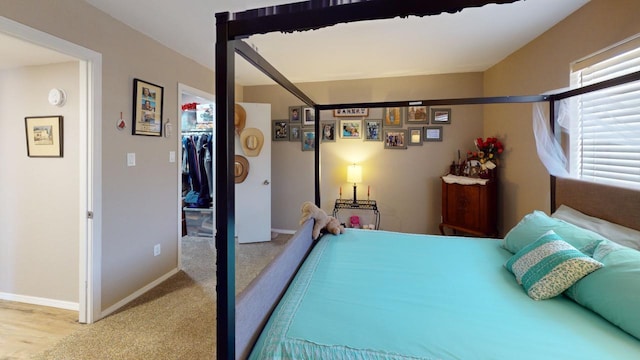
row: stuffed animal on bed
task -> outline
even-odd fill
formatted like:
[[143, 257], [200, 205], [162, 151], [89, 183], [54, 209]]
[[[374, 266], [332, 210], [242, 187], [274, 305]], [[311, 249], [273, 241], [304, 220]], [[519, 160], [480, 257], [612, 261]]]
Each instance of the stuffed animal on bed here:
[[317, 240], [322, 230], [323, 231], [337, 235], [344, 233], [344, 228], [336, 217], [330, 216], [323, 210], [316, 206], [313, 202], [308, 201], [303, 204], [301, 211], [302, 211], [302, 216], [300, 222], [300, 226], [309, 219], [314, 219], [314, 225], [312, 233], [313, 240]]

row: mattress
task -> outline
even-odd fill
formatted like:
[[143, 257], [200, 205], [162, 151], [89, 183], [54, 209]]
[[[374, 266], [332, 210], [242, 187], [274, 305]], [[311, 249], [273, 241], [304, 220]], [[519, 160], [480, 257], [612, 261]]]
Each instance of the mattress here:
[[322, 237], [299, 271], [272, 315], [250, 355], [251, 359], [556, 359], [638, 359], [640, 355], [640, 341], [564, 296], [542, 301], [531, 300], [503, 265], [511, 255], [494, 239], [407, 234], [381, 231], [348, 229], [344, 235]]

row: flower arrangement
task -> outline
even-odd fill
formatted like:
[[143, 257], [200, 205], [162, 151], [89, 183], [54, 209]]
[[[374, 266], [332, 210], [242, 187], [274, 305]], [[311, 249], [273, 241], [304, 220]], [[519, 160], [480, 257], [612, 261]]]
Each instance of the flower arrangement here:
[[196, 110], [198, 103], [192, 102], [194, 103], [187, 103], [182, 105], [182, 111], [185, 111]]
[[468, 160], [477, 159], [480, 163], [482, 170], [493, 169], [498, 166], [498, 157], [504, 150], [503, 144], [495, 137], [489, 137], [484, 140], [481, 137], [474, 140], [477, 151], [468, 151], [467, 156]]

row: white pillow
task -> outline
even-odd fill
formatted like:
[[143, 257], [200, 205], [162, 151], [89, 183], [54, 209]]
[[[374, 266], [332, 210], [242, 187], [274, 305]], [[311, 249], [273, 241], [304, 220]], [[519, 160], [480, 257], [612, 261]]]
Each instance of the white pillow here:
[[562, 220], [585, 229], [591, 230], [616, 243], [635, 249], [640, 250], [640, 231], [609, 222], [605, 220], [589, 216], [565, 205], [561, 205], [551, 216], [558, 219]]

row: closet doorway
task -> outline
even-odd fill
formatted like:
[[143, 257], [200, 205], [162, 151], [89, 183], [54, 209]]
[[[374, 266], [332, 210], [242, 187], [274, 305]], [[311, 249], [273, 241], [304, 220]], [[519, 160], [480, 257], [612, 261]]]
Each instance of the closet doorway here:
[[215, 223], [215, 208], [213, 204], [215, 185], [215, 131], [213, 118], [215, 113], [215, 99], [213, 95], [198, 89], [179, 83], [178, 88], [178, 138], [179, 159], [178, 164], [178, 213], [180, 228], [178, 232], [178, 268], [183, 269], [182, 242], [184, 236], [204, 237], [209, 239], [210, 245], [214, 247]]

